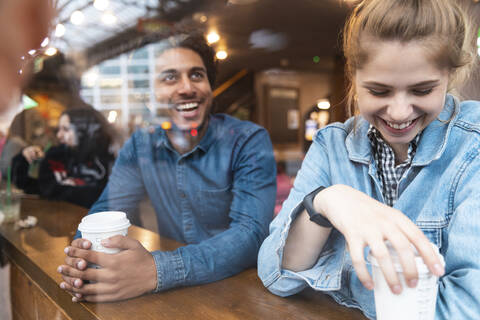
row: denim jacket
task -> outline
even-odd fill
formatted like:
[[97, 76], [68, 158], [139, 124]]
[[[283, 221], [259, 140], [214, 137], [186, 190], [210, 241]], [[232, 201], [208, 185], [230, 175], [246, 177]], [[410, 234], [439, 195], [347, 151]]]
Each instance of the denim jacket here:
[[168, 252], [152, 251], [157, 271], [157, 292], [173, 287], [205, 283], [231, 276], [249, 267], [255, 266], [257, 254], [261, 243], [268, 234], [268, 226], [272, 219], [276, 193], [275, 166], [271, 142], [266, 130], [250, 122], [238, 120], [225, 115], [214, 115], [209, 118], [208, 131], [198, 144], [188, 153], [181, 155], [172, 147], [163, 129], [157, 128], [153, 133], [143, 130], [136, 131], [122, 149], [114, 166], [107, 186], [99, 199], [91, 209], [90, 213], [108, 210], [123, 210], [129, 215], [134, 214], [141, 199], [148, 195], [155, 210], [160, 234], [189, 245]]
[[[480, 235], [480, 103], [475, 101], [458, 102], [453, 96], [447, 95], [445, 107], [440, 116], [423, 130], [416, 153], [411, 166], [400, 181], [398, 187], [399, 198], [394, 207], [409, 217], [440, 250], [446, 261], [445, 275], [440, 278], [436, 310], [436, 319], [478, 319], [480, 312], [480, 255], [478, 249]], [[292, 221], [302, 209], [301, 202], [304, 196], [318, 187], [345, 184], [363, 192], [380, 202], [384, 202], [370, 144], [366, 135], [369, 125], [367, 121], [358, 117], [354, 134], [352, 118], [343, 123], [335, 123], [317, 132], [296, 179], [293, 188], [280, 213], [270, 225], [270, 234], [259, 249], [258, 273], [265, 286], [273, 293], [282, 296], [295, 294], [308, 286], [328, 294], [340, 304], [360, 309], [368, 318], [375, 319], [374, 293], [364, 288], [356, 275], [342, 234], [333, 229], [316, 263], [311, 269], [299, 272], [283, 269], [281, 264], [284, 247]]]

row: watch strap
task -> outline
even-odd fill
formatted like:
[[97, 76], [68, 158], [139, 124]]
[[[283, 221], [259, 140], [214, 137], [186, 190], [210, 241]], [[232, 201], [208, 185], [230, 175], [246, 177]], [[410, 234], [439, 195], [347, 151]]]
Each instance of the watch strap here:
[[321, 214], [314, 209], [313, 205], [313, 201], [316, 195], [326, 187], [320, 186], [305, 196], [302, 202], [303, 205], [308, 214], [309, 214], [310, 220], [319, 225], [323, 227], [331, 228], [333, 227], [329, 220], [326, 218]]

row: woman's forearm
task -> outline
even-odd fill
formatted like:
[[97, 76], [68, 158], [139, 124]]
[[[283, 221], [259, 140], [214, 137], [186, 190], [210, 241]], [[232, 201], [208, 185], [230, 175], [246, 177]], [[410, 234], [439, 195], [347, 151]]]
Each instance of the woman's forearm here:
[[282, 268], [297, 272], [309, 269], [315, 264], [330, 234], [332, 228], [323, 227], [311, 221], [306, 210], [302, 211], [293, 222], [286, 241], [282, 262]]

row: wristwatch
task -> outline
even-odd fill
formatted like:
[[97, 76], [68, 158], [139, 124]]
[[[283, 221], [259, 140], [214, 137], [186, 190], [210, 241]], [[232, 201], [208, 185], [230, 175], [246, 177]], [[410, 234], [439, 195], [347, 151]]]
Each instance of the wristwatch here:
[[304, 207], [309, 215], [310, 216], [310, 220], [323, 227], [331, 228], [333, 227], [329, 220], [315, 210], [313, 206], [313, 201], [316, 195], [326, 187], [320, 186], [305, 196], [302, 202]]

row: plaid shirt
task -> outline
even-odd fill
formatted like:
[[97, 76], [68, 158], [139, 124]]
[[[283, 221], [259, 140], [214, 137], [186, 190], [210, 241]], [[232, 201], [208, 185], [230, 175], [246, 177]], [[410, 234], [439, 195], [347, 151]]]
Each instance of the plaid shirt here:
[[371, 144], [374, 157], [377, 168], [377, 174], [381, 182], [383, 196], [387, 205], [392, 206], [394, 205], [398, 197], [398, 184], [404, 174], [410, 166], [415, 154], [420, 135], [418, 134], [410, 143], [408, 149], [408, 155], [406, 160], [395, 167], [395, 155], [393, 149], [385, 142], [376, 128], [371, 125], [367, 134]]

